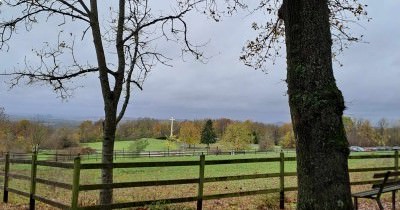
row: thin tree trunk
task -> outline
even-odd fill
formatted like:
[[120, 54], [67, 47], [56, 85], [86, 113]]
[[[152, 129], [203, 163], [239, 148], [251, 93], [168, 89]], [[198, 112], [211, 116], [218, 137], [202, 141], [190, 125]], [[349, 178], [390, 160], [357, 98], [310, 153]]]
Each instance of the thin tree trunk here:
[[[108, 69], [104, 49], [98, 15], [97, 0], [90, 0], [90, 4], [91, 12], [89, 16], [94, 45], [96, 50], [96, 55], [99, 68], [99, 78], [103, 97], [104, 105], [105, 118], [103, 126], [103, 135], [102, 158], [102, 164], [109, 164], [109, 167], [102, 169], [101, 176], [102, 184], [109, 184], [113, 182], [113, 172], [111, 164], [113, 163], [113, 156], [115, 136], [117, 121], [117, 110], [119, 97], [121, 92], [121, 88], [115, 91], [111, 91], [108, 75]], [[104, 189], [100, 191], [100, 204], [112, 204], [112, 189]], [[120, 87], [122, 85], [116, 83], [123, 81], [119, 80], [116, 80], [115, 87]]]
[[[104, 127], [103, 135], [104, 135], [103, 139], [102, 152], [102, 164], [109, 164], [109, 167], [105, 168], [101, 170], [101, 174], [102, 184], [109, 184], [113, 183], [113, 171], [112, 167], [115, 136], [116, 128], [116, 115], [114, 110], [106, 107], [106, 115], [103, 127]], [[104, 189], [100, 191], [100, 204], [111, 204], [112, 200], [113, 190], [111, 189]]]
[[322, 209], [326, 210], [353, 209], [351, 198], [347, 160], [349, 153], [348, 145], [342, 121], [343, 110], [345, 109], [342, 93], [337, 87], [333, 73], [331, 51], [332, 44], [329, 19], [329, 12], [327, 0], [285, 0], [279, 12], [279, 16], [284, 20], [285, 25], [287, 56], [287, 80], [290, 110], [296, 141], [298, 180], [299, 191], [297, 209], [304, 210]]

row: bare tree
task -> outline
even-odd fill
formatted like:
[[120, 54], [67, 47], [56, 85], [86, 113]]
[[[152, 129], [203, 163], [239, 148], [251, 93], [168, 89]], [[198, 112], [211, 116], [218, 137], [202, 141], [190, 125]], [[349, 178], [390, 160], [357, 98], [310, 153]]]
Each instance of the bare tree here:
[[9, 151], [9, 144], [10, 144], [8, 140], [9, 140], [8, 135], [9, 135], [9, 131], [10, 123], [7, 114], [5, 113], [5, 109], [2, 107], [0, 107], [0, 149], [2, 152], [7, 151]]
[[[31, 122], [31, 123], [28, 129], [29, 129], [29, 138], [31, 142], [31, 146], [32, 148], [41, 146], [44, 141], [48, 138], [49, 134], [48, 128], [43, 122], [37, 121], [35, 122]], [[36, 149], [38, 149], [37, 147]]]
[[[24, 82], [29, 85], [39, 83], [49, 84], [62, 98], [68, 97], [73, 87], [68, 82], [75, 78], [84, 76], [90, 73], [97, 73], [103, 98], [105, 115], [103, 137], [102, 162], [111, 166], [113, 159], [114, 142], [117, 125], [123, 117], [130, 100], [132, 88], [142, 89], [143, 83], [151, 69], [158, 63], [168, 65], [169, 58], [162, 49], [158, 49], [157, 45], [160, 41], [175, 43], [182, 50], [182, 54], [188, 53], [198, 59], [202, 58], [202, 53], [198, 51], [198, 46], [192, 45], [187, 36], [188, 29], [184, 16], [200, 1], [192, 0], [182, 0], [170, 1], [168, 7], [170, 11], [151, 10], [155, 3], [151, 4], [149, 0], [134, 0], [102, 1], [101, 5], [95, 0], [86, 1], [82, 0], [61, 0], [57, 1], [39, 0], [3, 0], [0, 10], [7, 13], [0, 19], [0, 46], [1, 50], [7, 50], [12, 46], [10, 41], [19, 30], [30, 32], [33, 28], [39, 25], [56, 23], [56, 27], [50, 27], [46, 30], [59, 32], [57, 37], [45, 37], [58, 41], [52, 45], [47, 39], [42, 49], [32, 51], [38, 60], [38, 65], [32, 64], [27, 58], [23, 68], [7, 71], [1, 75], [12, 76], [11, 87]], [[75, 53], [78, 46], [93, 40], [93, 52], [96, 56], [95, 63], [88, 60], [84, 61]], [[100, 192], [100, 204], [108, 204], [112, 203], [112, 189], [105, 189]], [[112, 183], [113, 177], [112, 167], [108, 167], [101, 172], [102, 183]], [[78, 33], [74, 30], [67, 32], [68, 26], [84, 28]]]

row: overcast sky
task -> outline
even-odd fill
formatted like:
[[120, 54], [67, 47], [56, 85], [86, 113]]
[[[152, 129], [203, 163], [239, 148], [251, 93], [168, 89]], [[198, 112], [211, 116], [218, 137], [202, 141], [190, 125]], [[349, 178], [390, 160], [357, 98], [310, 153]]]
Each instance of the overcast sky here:
[[[290, 118], [286, 92], [287, 87], [284, 81], [286, 73], [285, 66], [285, 57], [281, 58], [268, 74], [245, 67], [238, 58], [245, 41], [254, 37], [250, 29], [251, 22], [261, 16], [254, 17], [243, 12], [233, 17], [224, 17], [222, 22], [216, 23], [200, 15], [190, 16], [189, 21], [191, 37], [199, 43], [208, 42], [204, 51], [210, 58], [206, 64], [187, 59], [185, 63], [178, 57], [172, 62], [173, 68], [159, 65], [152, 71], [144, 85], [144, 91], [134, 91], [132, 98], [125, 117], [148, 117], [164, 119], [172, 117], [179, 119], [196, 119], [225, 117], [240, 120], [250, 120], [266, 122], [289, 122]], [[398, 10], [400, 2], [395, 0], [379, 1], [365, 1], [369, 5], [368, 11], [372, 21], [354, 29], [358, 33], [362, 33], [368, 43], [354, 44], [339, 57], [344, 66], [335, 65], [334, 69], [338, 85], [343, 92], [347, 108], [345, 114], [352, 117], [369, 119], [375, 122], [381, 118], [386, 118], [393, 121], [400, 119], [400, 14]], [[76, 90], [73, 96], [66, 101], [59, 99], [48, 86], [17, 87], [10, 90], [4, 82], [8, 78], [0, 77], [0, 106], [4, 107], [7, 113], [13, 115], [51, 115], [55, 117], [72, 119], [99, 118], [103, 117], [103, 109], [101, 95], [97, 78], [93, 76], [77, 83], [85, 86]], [[51, 33], [52, 28], [42, 28], [34, 35], [25, 36], [21, 33], [9, 52], [0, 52], [1, 71], [23, 61], [25, 54], [30, 52], [30, 44], [47, 40], [39, 39]], [[91, 59], [94, 52], [88, 43], [87, 51], [79, 55]]]

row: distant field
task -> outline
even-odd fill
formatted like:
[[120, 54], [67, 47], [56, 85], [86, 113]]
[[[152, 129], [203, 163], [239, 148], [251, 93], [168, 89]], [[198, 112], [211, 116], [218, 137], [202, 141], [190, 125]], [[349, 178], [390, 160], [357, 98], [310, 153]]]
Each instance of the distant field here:
[[[168, 150], [167, 140], [163, 140], [148, 138], [143, 138], [139, 140], [147, 140], [149, 144], [144, 150], [145, 151], [163, 151]], [[128, 151], [131, 144], [135, 142], [134, 140], [129, 140], [131, 141], [116, 141], [114, 145], [115, 146], [114, 150], [124, 150]], [[82, 143], [81, 146], [89, 147], [97, 150], [101, 150], [102, 148], [102, 142], [96, 142], [92, 143]], [[173, 143], [169, 145], [169, 150], [176, 150], [179, 148], [179, 144]]]
[[[160, 151], [175, 150], [179, 150], [181, 146], [181, 143], [177, 142], [173, 142], [168, 145], [166, 140], [155, 139], [151, 138], [143, 138], [139, 140], [147, 140], [149, 144], [148, 144], [144, 150], [145, 151]], [[114, 145], [116, 151], [117, 150], [122, 150], [129, 151], [129, 148], [132, 143], [138, 140], [129, 140], [125, 141], [116, 141]], [[81, 146], [88, 147], [93, 148], [91, 149], [101, 150], [102, 148], [102, 142], [94, 142], [92, 143], [81, 143]], [[195, 147], [190, 148], [188, 148], [193, 150], [200, 149], [206, 149], [207, 145], [205, 144], [196, 144]], [[225, 146], [219, 143], [214, 144], [210, 145], [211, 148], [215, 149], [217, 148], [225, 150]], [[259, 146], [256, 144], [251, 144], [248, 149], [251, 150], [258, 150]]]

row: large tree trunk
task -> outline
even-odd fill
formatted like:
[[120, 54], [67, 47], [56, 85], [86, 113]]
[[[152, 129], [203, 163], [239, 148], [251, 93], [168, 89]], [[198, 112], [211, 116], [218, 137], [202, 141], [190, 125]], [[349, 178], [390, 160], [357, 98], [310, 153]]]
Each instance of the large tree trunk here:
[[351, 198], [347, 160], [349, 153], [348, 145], [342, 121], [343, 110], [345, 109], [343, 97], [336, 85], [332, 67], [331, 47], [332, 43], [329, 19], [329, 10], [327, 0], [285, 0], [279, 12], [279, 16], [284, 20], [286, 37], [287, 61], [287, 78], [289, 101], [292, 121], [296, 139], [298, 182], [298, 202], [297, 209], [302, 210], [322, 209], [326, 210], [353, 209]]

